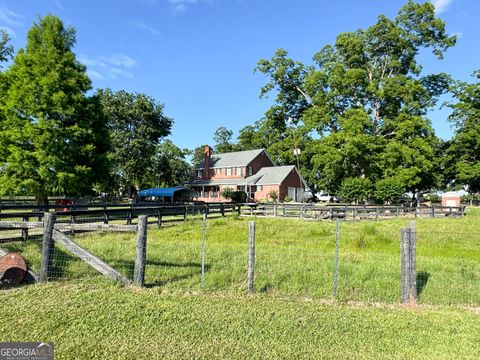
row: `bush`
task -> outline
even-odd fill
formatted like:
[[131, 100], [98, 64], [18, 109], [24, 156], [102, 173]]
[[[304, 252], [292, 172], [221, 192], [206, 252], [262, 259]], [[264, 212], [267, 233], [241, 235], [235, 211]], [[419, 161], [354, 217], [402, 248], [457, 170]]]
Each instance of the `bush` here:
[[283, 200], [283, 202], [292, 202], [293, 199], [291, 197], [287, 196], [285, 196]]
[[369, 199], [371, 195], [372, 189], [372, 184], [370, 180], [366, 178], [346, 178], [342, 183], [339, 194], [344, 202], [354, 202], [365, 201]]
[[231, 188], [227, 188], [229, 187], [225, 188], [221, 191], [221, 195], [223, 198], [231, 200], [234, 192], [235, 191]]
[[271, 201], [276, 202], [278, 201], [279, 195], [277, 190], [271, 190], [267, 195], [270, 200], [271, 198]]
[[231, 195], [231, 200], [232, 202], [241, 203], [245, 203], [247, 200], [247, 195], [245, 192], [241, 191], [233, 191]]
[[392, 178], [386, 178], [378, 181], [375, 185], [375, 190], [374, 195], [376, 200], [385, 203], [398, 203], [402, 198], [405, 190], [402, 184], [398, 179]]

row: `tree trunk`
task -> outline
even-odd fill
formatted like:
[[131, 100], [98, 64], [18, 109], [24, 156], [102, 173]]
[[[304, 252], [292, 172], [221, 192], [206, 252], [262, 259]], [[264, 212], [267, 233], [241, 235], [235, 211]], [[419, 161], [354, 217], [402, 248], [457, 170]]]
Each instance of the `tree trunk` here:
[[48, 211], [49, 200], [47, 195], [38, 195], [35, 197], [35, 201], [39, 209], [39, 211]]

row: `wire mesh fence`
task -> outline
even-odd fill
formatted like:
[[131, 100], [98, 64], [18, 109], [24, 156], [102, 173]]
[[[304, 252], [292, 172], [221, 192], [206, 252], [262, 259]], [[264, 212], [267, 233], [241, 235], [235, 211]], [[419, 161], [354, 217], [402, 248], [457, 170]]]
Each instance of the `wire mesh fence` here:
[[[401, 234], [400, 229], [408, 224], [403, 218], [384, 221], [303, 221], [288, 219], [251, 218], [246, 219], [237, 215], [204, 220], [200, 212], [182, 220], [180, 226], [170, 226], [166, 223], [159, 223], [157, 218], [150, 218], [146, 248], [145, 274], [143, 284], [148, 287], [160, 286], [164, 289], [183, 291], [216, 291], [240, 294], [247, 293], [247, 277], [249, 258], [249, 221], [255, 220], [254, 292], [283, 296], [297, 296], [344, 301], [395, 303], [401, 302], [402, 269]], [[480, 244], [478, 240], [478, 225], [474, 220], [452, 219], [417, 219], [416, 224], [416, 244], [415, 291], [419, 303], [448, 305], [455, 304], [480, 306]], [[106, 224], [103, 218], [65, 216], [56, 215], [48, 278], [54, 280], [92, 279], [107, 275], [118, 281], [133, 281], [138, 260], [138, 218], [132, 218], [129, 225], [125, 225], [125, 217], [119, 220], [123, 224]], [[30, 228], [8, 228], [0, 223], [1, 234], [0, 247], [3, 251], [19, 253], [25, 260], [31, 271], [39, 273], [42, 267], [42, 252], [44, 248], [44, 222], [13, 218], [19, 224], [29, 224]]]

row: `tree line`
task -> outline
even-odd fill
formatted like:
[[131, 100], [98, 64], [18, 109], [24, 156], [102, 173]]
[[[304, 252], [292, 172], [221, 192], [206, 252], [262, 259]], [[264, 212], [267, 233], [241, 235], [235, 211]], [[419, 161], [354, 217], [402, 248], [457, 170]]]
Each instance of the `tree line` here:
[[[72, 50], [76, 40], [74, 28], [66, 28], [58, 16], [48, 15], [37, 21], [28, 32], [26, 46], [15, 53], [6, 32], [0, 31], [0, 195], [34, 195], [39, 203], [45, 203], [49, 195], [83, 196], [101, 192], [116, 194], [131, 194], [143, 187], [181, 184], [190, 178], [190, 167], [185, 158], [189, 152], [178, 148], [169, 140], [164, 140], [171, 132], [173, 120], [165, 115], [163, 104], [145, 94], [99, 89], [92, 94], [92, 86], [84, 65], [79, 62]], [[12, 63], [4, 69], [10, 59]]]
[[[432, 190], [465, 188], [476, 197], [480, 192], [480, 71], [474, 72], [475, 82], [469, 83], [456, 80], [446, 73], [424, 74], [418, 54], [429, 49], [439, 61], [456, 42], [456, 37], [446, 33], [444, 20], [436, 17], [432, 3], [416, 3], [409, 0], [393, 19], [380, 15], [376, 23], [368, 28], [339, 34], [334, 44], [327, 45], [313, 55], [313, 63], [305, 64], [290, 58], [286, 50], [278, 49], [270, 59], [261, 59], [254, 70], [266, 76], [266, 83], [260, 90], [261, 98], [273, 94], [274, 102], [263, 118], [241, 129], [234, 141], [232, 131], [225, 127], [218, 128], [214, 135], [216, 153], [265, 148], [278, 165], [299, 164], [300, 170], [313, 190], [339, 194], [347, 201], [371, 200], [396, 203], [405, 193], [418, 194]], [[146, 94], [106, 89], [93, 90], [85, 66], [78, 61], [72, 49], [76, 41], [74, 28], [66, 27], [55, 15], [47, 15], [36, 22], [28, 32], [25, 48], [14, 51], [5, 32], [0, 30], [0, 195], [34, 195], [42, 203], [51, 195], [82, 196], [100, 192], [114, 194], [134, 194], [139, 188], [181, 185], [190, 180], [192, 167], [187, 160], [191, 155], [194, 168], [203, 158], [203, 145], [192, 150], [179, 148], [166, 138], [171, 132], [173, 119], [164, 114], [164, 105]], [[446, 93], [454, 100], [444, 104], [452, 109], [448, 121], [454, 129], [454, 138], [444, 141], [436, 135], [427, 114]]]
[[[430, 2], [420, 3], [408, 1], [393, 19], [380, 14], [376, 23], [368, 28], [339, 34], [334, 44], [325, 46], [313, 56], [313, 63], [307, 64], [293, 60], [284, 49], [277, 50], [270, 59], [260, 59], [255, 70], [265, 76], [267, 81], [260, 91], [261, 98], [273, 93], [275, 102], [262, 119], [241, 129], [235, 142], [231, 130], [221, 126], [214, 134], [217, 151], [234, 151], [264, 147], [278, 164], [296, 164], [293, 148], [300, 149], [299, 161], [301, 172], [311, 186], [318, 191], [340, 194], [346, 201], [374, 200], [384, 202], [397, 202], [408, 192], [414, 196], [431, 190], [454, 189], [465, 189], [477, 197], [480, 191], [480, 71], [475, 71], [473, 75], [477, 82], [469, 83], [456, 80], [446, 73], [425, 74], [418, 60], [420, 52], [431, 51], [438, 60], [443, 59], [444, 53], [456, 44], [456, 36], [447, 34], [444, 21], [435, 16], [434, 6]], [[437, 137], [427, 116], [428, 111], [438, 105], [440, 97], [448, 93], [454, 100], [444, 105], [453, 109], [447, 120], [454, 129], [453, 139], [445, 141]]]

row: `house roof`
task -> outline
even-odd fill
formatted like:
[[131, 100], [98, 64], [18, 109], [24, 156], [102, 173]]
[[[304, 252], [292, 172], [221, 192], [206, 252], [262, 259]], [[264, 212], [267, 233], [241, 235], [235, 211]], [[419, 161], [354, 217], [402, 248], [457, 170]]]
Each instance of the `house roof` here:
[[[256, 150], [251, 150], [236, 152], [213, 154], [211, 155], [210, 166], [211, 168], [220, 167], [236, 167], [247, 166], [251, 162], [259, 155], [265, 150], [263, 149], [254, 149]], [[198, 168], [203, 168], [206, 166], [203, 160]]]
[[[281, 184], [286, 177], [293, 171], [298, 173], [294, 165], [290, 165], [286, 166], [266, 167], [260, 169], [257, 173], [244, 179], [239, 185], [262, 185]], [[304, 180], [300, 175], [302, 182], [306, 183]]]
[[148, 197], [152, 196], [153, 197], [173, 197], [175, 193], [176, 192], [185, 190], [189, 190], [183, 187], [176, 187], [174, 188], [152, 188], [144, 190], [139, 191], [138, 195], [141, 196]]

